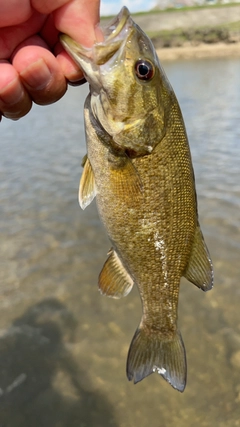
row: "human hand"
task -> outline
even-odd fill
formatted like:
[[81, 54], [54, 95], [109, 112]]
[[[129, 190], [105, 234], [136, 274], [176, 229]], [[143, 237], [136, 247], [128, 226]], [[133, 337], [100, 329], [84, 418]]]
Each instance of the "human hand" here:
[[60, 99], [67, 90], [67, 82], [78, 82], [83, 78], [83, 74], [60, 45], [58, 38], [60, 32], [67, 34], [84, 46], [91, 46], [96, 39], [100, 39], [100, 31], [96, 26], [99, 21], [99, 0], [22, 0], [19, 4], [14, 0], [2, 0], [1, 4], [0, 25], [0, 121], [2, 115], [8, 118], [16, 120], [28, 113], [31, 108], [33, 102], [42, 105], [50, 104]]

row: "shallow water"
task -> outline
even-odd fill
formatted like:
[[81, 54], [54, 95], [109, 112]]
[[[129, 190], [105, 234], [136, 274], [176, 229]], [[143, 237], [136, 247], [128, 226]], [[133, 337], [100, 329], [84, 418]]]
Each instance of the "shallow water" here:
[[189, 283], [182, 281], [179, 308], [179, 321], [187, 352], [188, 364], [188, 383], [184, 394], [177, 393], [159, 375], [152, 375], [134, 387], [125, 377], [125, 366], [128, 347], [141, 315], [141, 305], [136, 288], [126, 299], [113, 300], [100, 296], [97, 287], [97, 279], [110, 245], [100, 223], [94, 203], [82, 212], [78, 205], [77, 196], [82, 157], [85, 153], [84, 131], [82, 117], [83, 102], [88, 91], [88, 87], [72, 88], [60, 102], [50, 107], [35, 107], [27, 117], [15, 123], [4, 119], [1, 124], [0, 189], [0, 394], [0, 427], [11, 427], [89, 427], [135, 427], [212, 426], [240, 426], [240, 297], [239, 274], [240, 242], [240, 182], [239, 177], [240, 141], [240, 59], [235, 59], [173, 62], [165, 65], [165, 69], [179, 99], [188, 132], [195, 171], [201, 224], [215, 266], [215, 288], [205, 294]]

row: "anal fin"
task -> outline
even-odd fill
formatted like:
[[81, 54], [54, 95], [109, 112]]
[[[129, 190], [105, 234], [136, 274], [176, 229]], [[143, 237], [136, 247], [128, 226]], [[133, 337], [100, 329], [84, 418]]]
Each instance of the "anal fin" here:
[[199, 225], [196, 228], [192, 250], [188, 264], [185, 272], [184, 277], [191, 282], [204, 291], [207, 291], [211, 289], [213, 285], [213, 268], [211, 259], [206, 245]]
[[103, 267], [103, 268], [99, 276], [99, 289], [102, 294], [117, 299], [127, 295], [131, 290], [133, 286], [133, 281], [132, 279], [122, 264], [118, 256], [115, 251], [111, 249], [109, 253], [109, 256]]
[[95, 187], [95, 181], [93, 171], [89, 160], [86, 154], [83, 159], [82, 164], [83, 168], [83, 172], [80, 180], [79, 191], [79, 202], [80, 206], [83, 210], [91, 203], [94, 198], [96, 194]]

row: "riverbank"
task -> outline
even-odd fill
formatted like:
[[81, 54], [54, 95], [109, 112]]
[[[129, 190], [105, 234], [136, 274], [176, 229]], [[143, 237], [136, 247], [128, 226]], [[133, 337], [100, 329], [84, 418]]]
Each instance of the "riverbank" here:
[[207, 6], [204, 8], [196, 8], [189, 10], [185, 8], [168, 11], [156, 11], [133, 15], [134, 20], [146, 33], [151, 34], [161, 31], [172, 31], [176, 29], [195, 29], [198, 27], [224, 27], [227, 25], [240, 21], [240, 4], [233, 5], [226, 5], [223, 7], [215, 7]]
[[223, 57], [240, 57], [240, 5], [221, 7], [208, 7], [201, 9], [197, 8], [193, 10], [179, 10], [151, 13], [133, 17], [136, 22], [149, 36], [152, 40], [160, 58], [163, 60], [169, 60], [194, 58]]
[[189, 59], [194, 58], [198, 59], [203, 58], [211, 58], [234, 57], [240, 57], [240, 42], [229, 44], [224, 43], [208, 44], [201, 43], [198, 46], [188, 45], [178, 47], [174, 47], [164, 48], [157, 49], [157, 53], [160, 59], [164, 61], [171, 61], [179, 59]]
[[[240, 57], [240, 4], [232, 4], [216, 7], [208, 6], [204, 8], [195, 8], [190, 10], [186, 8], [167, 11], [156, 11], [132, 15], [134, 20], [152, 40], [155, 47], [161, 60], [168, 61], [179, 59], [197, 58]], [[109, 21], [110, 17], [102, 17], [101, 24], [106, 25]]]

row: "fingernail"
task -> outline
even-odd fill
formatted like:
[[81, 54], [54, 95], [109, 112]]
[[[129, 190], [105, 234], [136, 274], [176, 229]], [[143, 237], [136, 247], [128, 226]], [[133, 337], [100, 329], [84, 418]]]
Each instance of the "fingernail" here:
[[79, 86], [85, 83], [86, 83], [86, 79], [84, 78], [80, 79], [75, 81], [67, 80], [67, 83], [72, 86]]
[[14, 121], [18, 121], [20, 118], [21, 116], [19, 111], [19, 113], [17, 112], [13, 113], [5, 112], [3, 116], [8, 119], [10, 119]]
[[21, 78], [24, 80], [24, 84], [30, 87], [35, 90], [40, 90], [46, 87], [49, 83], [52, 78], [52, 74], [49, 69], [44, 60], [43, 59], [39, 59], [39, 60], [31, 64], [24, 70], [20, 73]]
[[0, 92], [0, 101], [6, 105], [10, 106], [18, 103], [23, 99], [24, 95], [24, 90], [21, 84], [17, 78], [12, 81], [1, 91]]

